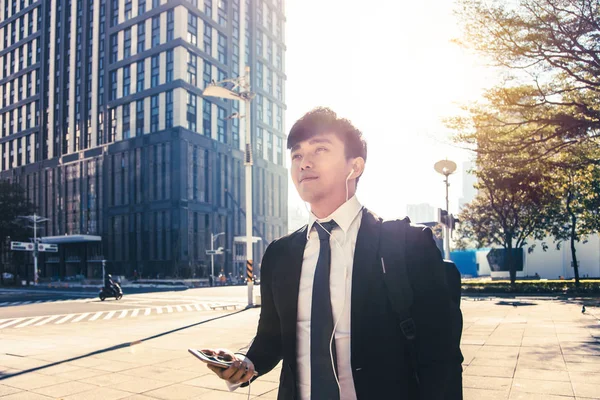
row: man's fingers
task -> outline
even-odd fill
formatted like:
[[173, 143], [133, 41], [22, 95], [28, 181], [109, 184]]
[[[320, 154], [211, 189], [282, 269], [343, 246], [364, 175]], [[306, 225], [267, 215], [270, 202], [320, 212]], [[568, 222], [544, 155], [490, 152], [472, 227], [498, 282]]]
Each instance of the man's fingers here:
[[251, 380], [254, 374], [254, 371], [252, 370], [248, 370], [240, 380], [239, 384], [240, 383], [245, 383]]

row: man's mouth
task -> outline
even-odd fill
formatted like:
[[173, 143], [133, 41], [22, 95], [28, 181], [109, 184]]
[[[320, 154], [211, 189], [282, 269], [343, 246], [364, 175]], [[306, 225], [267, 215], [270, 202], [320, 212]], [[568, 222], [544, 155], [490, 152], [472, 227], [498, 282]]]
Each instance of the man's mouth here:
[[312, 181], [318, 179], [318, 177], [305, 177], [300, 180], [300, 184], [301, 183], [308, 181]]

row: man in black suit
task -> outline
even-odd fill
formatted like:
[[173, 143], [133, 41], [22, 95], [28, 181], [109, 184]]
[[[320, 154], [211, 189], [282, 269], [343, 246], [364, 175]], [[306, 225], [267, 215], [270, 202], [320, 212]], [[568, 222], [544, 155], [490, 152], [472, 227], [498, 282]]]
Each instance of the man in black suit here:
[[355, 195], [357, 183], [365, 168], [367, 146], [359, 130], [327, 108], [317, 108], [296, 121], [288, 137], [288, 147], [291, 151], [291, 176], [301, 198], [311, 206], [309, 225], [270, 244], [264, 255], [261, 266], [261, 313], [256, 336], [245, 356], [237, 353], [235, 365], [225, 370], [208, 366], [229, 384], [230, 388], [248, 384], [256, 370], [259, 377], [269, 372], [283, 359], [278, 399], [318, 400], [341, 399], [443, 399], [446, 380], [446, 365], [451, 360], [450, 317], [446, 307], [449, 301], [441, 255], [428, 228], [410, 227], [406, 240], [406, 260], [414, 297], [411, 314], [416, 326], [418, 363], [414, 372], [397, 316], [389, 304], [383, 280], [386, 266], [378, 252], [380, 240], [395, 240], [380, 236], [381, 219], [360, 205]]

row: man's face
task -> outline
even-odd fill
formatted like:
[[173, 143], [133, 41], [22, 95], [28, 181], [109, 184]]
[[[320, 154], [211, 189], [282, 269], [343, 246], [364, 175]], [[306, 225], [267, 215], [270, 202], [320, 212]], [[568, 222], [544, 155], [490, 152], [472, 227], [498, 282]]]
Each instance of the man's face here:
[[346, 159], [344, 143], [333, 133], [326, 133], [317, 135], [299, 143], [292, 148], [291, 155], [292, 162], [291, 169], [292, 179], [301, 198], [310, 204], [315, 203], [327, 198], [344, 198], [346, 189], [346, 178], [351, 170], [351, 160]]

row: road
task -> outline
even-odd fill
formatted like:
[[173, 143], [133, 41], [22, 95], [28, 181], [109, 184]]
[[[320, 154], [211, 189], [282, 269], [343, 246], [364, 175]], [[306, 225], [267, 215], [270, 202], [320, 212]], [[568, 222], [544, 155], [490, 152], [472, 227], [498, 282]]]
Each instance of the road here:
[[14, 290], [0, 289], [0, 331], [6, 329], [19, 329], [31, 326], [43, 326], [47, 324], [67, 324], [142, 317], [163, 317], [172, 314], [206, 312], [223, 306], [243, 308], [246, 297], [246, 287], [223, 287], [219, 288], [201, 288], [184, 290], [140, 293], [129, 294], [125, 288], [123, 298], [117, 302], [113, 297], [101, 302], [95, 292], [79, 292], [64, 290], [40, 290], [28, 289]]

